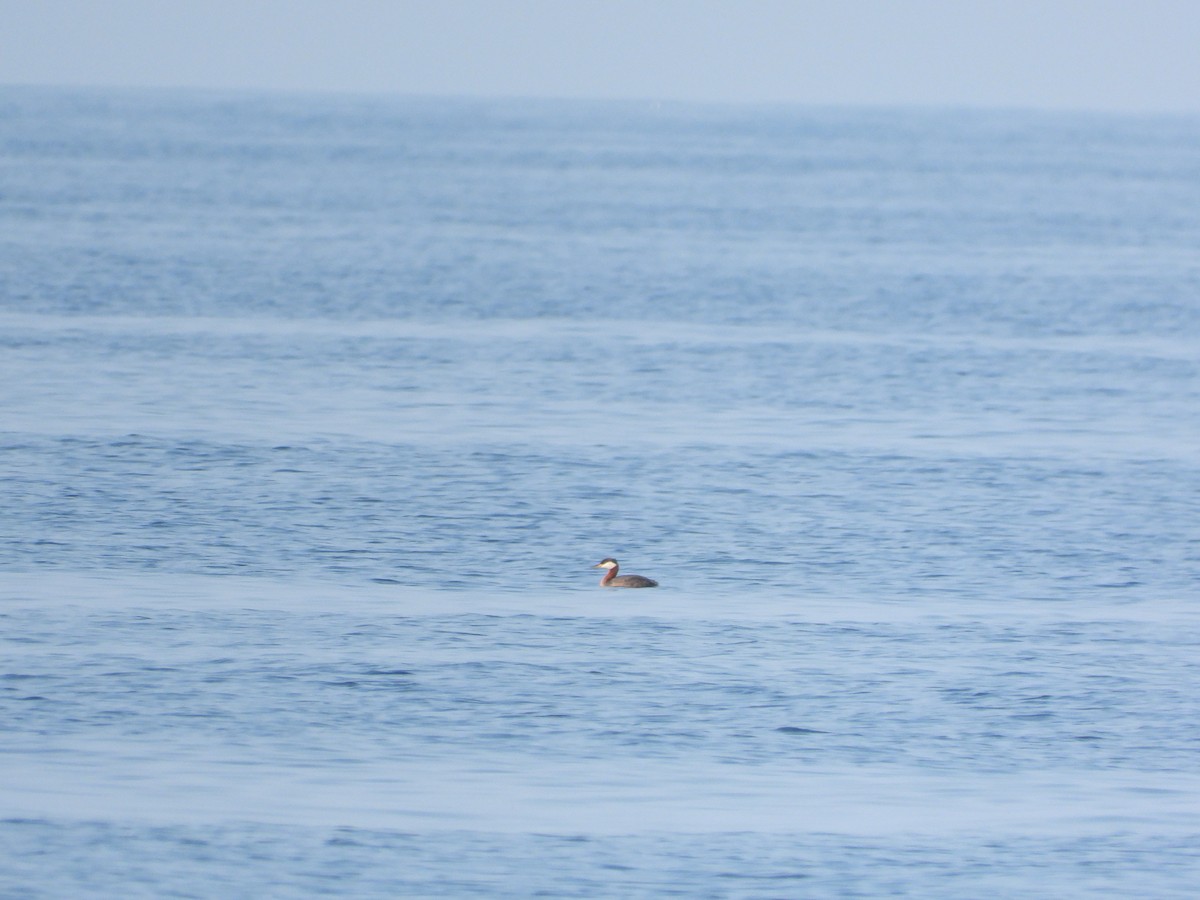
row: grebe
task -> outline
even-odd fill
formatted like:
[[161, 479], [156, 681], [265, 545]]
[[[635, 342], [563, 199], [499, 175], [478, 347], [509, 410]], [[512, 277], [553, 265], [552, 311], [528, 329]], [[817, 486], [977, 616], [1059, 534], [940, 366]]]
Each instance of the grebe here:
[[626, 575], [618, 576], [618, 561], [612, 558], [606, 558], [592, 568], [603, 568], [607, 570], [606, 575], [600, 580], [600, 585], [605, 587], [642, 588], [657, 587], [658, 583], [651, 579], [638, 575]]

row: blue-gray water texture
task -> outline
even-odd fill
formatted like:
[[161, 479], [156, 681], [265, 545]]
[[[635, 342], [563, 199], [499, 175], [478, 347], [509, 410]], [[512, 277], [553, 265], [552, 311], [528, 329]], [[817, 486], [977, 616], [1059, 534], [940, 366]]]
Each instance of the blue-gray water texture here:
[[[0, 93], [0, 889], [2, 897], [611, 896], [1195, 897], [1200, 879], [1200, 119], [1081, 115], [233, 95], [5, 88]], [[605, 591], [591, 566], [606, 556], [661, 583], [657, 590]]]

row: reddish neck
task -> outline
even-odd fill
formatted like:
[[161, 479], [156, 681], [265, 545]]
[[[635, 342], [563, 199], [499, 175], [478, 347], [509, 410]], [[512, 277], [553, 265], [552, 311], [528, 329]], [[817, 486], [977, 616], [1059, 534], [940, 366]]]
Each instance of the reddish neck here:
[[616, 577], [618, 571], [618, 567], [614, 565], [613, 567], [606, 572], [600, 583], [602, 585], [606, 585]]

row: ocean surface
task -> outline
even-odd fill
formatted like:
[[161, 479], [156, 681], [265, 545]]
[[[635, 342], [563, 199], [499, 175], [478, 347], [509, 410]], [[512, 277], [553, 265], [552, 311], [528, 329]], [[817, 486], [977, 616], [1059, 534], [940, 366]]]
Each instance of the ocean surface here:
[[[1181, 897], [1200, 892], [1200, 119], [1077, 114], [450, 100], [0, 88], [0, 897], [22, 897]], [[662, 584], [657, 590], [604, 591], [592, 566], [607, 555]]]

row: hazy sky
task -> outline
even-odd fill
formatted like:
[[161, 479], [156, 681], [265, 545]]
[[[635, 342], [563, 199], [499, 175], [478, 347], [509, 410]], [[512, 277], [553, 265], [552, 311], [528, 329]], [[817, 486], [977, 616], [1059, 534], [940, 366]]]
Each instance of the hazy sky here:
[[1200, 111], [1200, 0], [390, 0], [0, 0], [0, 84], [132, 85], [441, 94], [874, 104], [899, 104]]

